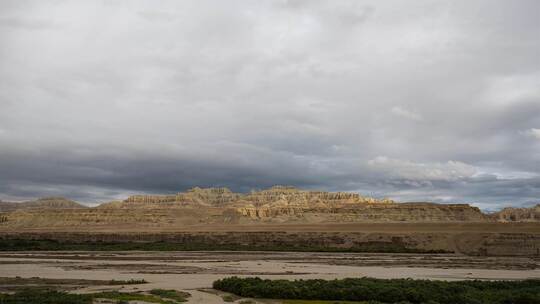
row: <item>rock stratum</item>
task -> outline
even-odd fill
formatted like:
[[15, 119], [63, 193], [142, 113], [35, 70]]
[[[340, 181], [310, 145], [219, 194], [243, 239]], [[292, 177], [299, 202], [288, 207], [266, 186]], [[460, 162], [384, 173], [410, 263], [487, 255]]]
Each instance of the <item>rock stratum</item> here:
[[466, 204], [442, 204], [418, 202], [414, 203], [398, 203], [388, 199], [378, 199], [362, 196], [355, 193], [339, 192], [307, 191], [288, 186], [275, 186], [269, 189], [247, 193], [235, 193], [226, 188], [194, 188], [187, 191], [171, 195], [133, 195], [122, 201], [113, 201], [90, 208], [63, 198], [46, 198], [20, 203], [0, 202], [0, 227], [25, 228], [52, 227], [110, 226], [165, 227], [177, 227], [193, 225], [218, 224], [303, 224], [393, 222], [421, 223], [426, 222], [540, 222], [540, 204], [532, 208], [506, 208], [496, 214], [483, 214], [480, 209]]
[[497, 221], [506, 222], [540, 222], [540, 204], [538, 204], [531, 208], [515, 208], [509, 207], [502, 210], [494, 214], [493, 216]]
[[107, 202], [95, 207], [87, 207], [63, 198], [48, 198], [22, 203], [0, 202], [0, 241], [18, 240], [40, 242], [45, 241], [74, 243], [136, 243], [169, 242], [191, 246], [227, 248], [280, 248], [286, 250], [305, 250], [311, 248], [327, 250], [380, 250], [452, 252], [473, 255], [495, 255], [540, 256], [540, 205], [530, 208], [506, 208], [497, 213], [487, 214], [475, 207], [466, 204], [400, 203], [391, 200], [366, 197], [354, 193], [338, 192], [308, 191], [286, 186], [276, 186], [269, 189], [247, 193], [235, 193], [226, 188], [194, 188], [185, 192], [169, 195], [133, 195], [122, 201]]

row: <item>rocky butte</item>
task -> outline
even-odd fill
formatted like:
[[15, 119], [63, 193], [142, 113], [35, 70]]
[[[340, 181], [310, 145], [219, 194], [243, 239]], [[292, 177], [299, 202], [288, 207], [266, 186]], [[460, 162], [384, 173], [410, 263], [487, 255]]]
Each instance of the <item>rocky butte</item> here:
[[193, 188], [186, 192], [173, 195], [139, 195], [131, 196], [122, 202], [114, 202], [101, 205], [100, 208], [114, 208], [127, 209], [194, 208], [211, 211], [222, 210], [224, 215], [237, 222], [259, 221], [266, 222], [304, 222], [308, 223], [321, 222], [354, 222], [359, 221], [366, 222], [394, 222], [409, 221], [413, 222], [432, 221], [483, 221], [491, 219], [477, 208], [464, 204], [404, 203], [397, 203], [388, 199], [378, 199], [361, 196], [355, 193], [341, 192], [308, 191], [289, 186], [275, 186], [269, 189], [244, 194], [231, 192], [228, 188]]

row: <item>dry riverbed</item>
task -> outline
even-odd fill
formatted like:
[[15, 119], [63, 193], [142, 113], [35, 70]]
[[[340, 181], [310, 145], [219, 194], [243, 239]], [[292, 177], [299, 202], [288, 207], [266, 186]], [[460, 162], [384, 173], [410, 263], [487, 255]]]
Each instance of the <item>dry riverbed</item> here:
[[[508, 280], [534, 278], [540, 278], [540, 258], [492, 257], [475, 257], [447, 254], [377, 254], [355, 253], [306, 253], [270, 252], [130, 252], [0, 252], [0, 276], [10, 278], [30, 278], [35, 277], [57, 280], [52, 282], [58, 285], [62, 285], [73, 292], [83, 293], [112, 290], [129, 291], [145, 291], [157, 288], [164, 289], [172, 289], [189, 292], [191, 296], [188, 303], [223, 303], [222, 294], [209, 290], [214, 280], [231, 276], [256, 276], [275, 279], [328, 279], [354, 277], [401, 278], [455, 280], [470, 279], [485, 279]], [[122, 285], [110, 284], [110, 280], [132, 280], [146, 280], [147, 284], [128, 284]], [[0, 280], [0, 288], [5, 287], [7, 281]], [[39, 280], [34, 279], [33, 284], [40, 284]]]

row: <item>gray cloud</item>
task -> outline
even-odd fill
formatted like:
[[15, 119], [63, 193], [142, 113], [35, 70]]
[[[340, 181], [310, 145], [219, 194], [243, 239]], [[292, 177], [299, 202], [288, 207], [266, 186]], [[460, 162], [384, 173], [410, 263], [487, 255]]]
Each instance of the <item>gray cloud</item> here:
[[22, 199], [45, 195], [64, 195], [90, 203], [142, 192], [175, 192], [194, 186], [227, 186], [241, 192], [277, 184], [292, 184], [300, 187], [350, 191], [402, 200], [431, 200], [445, 202], [471, 202], [489, 210], [505, 205], [527, 205], [539, 200], [540, 152], [540, 61], [539, 20], [534, 12], [540, 9], [538, 1], [474, 1], [445, 3], [421, 2], [342, 1], [227, 1], [163, 1], [117, 1], [97, 2], [75, 1], [2, 1], [0, 8], [0, 199]]
[[48, 20], [38, 19], [34, 19], [12, 18], [7, 17], [5, 18], [0, 18], [0, 27], [4, 27], [16, 29], [31, 30], [39, 30], [56, 29], [60, 26], [54, 23]]
[[374, 170], [383, 172], [386, 174], [396, 178], [403, 178], [409, 180], [413, 180], [429, 182], [434, 181], [456, 181], [471, 177], [473, 177], [478, 171], [475, 167], [458, 161], [449, 161], [445, 163], [431, 163], [433, 164], [415, 163], [410, 161], [395, 159], [390, 159], [383, 156], [379, 156], [371, 160], [368, 163]]

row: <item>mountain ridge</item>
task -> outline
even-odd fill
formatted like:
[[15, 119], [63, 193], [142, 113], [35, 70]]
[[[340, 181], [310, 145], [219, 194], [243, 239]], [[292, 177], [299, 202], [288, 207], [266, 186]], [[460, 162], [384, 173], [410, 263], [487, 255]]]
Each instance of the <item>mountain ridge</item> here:
[[0, 212], [9, 212], [18, 210], [23, 209], [27, 209], [34, 208], [41, 209], [39, 208], [45, 209], [49, 208], [54, 209], [62, 209], [83, 208], [87, 208], [87, 207], [77, 202], [61, 197], [45, 197], [34, 200], [27, 201], [21, 202], [8, 202], [0, 200]]
[[540, 221], [539, 209], [530, 210], [526, 208], [507, 208], [497, 213], [483, 213], [479, 208], [465, 204], [442, 204], [426, 202], [416, 202], [400, 203], [387, 199], [377, 199], [350, 192], [332, 192], [303, 190], [290, 186], [275, 186], [268, 189], [246, 193], [236, 193], [226, 188], [194, 188], [174, 194], [156, 195], [132, 195], [121, 201], [114, 201], [103, 203], [95, 207], [85, 207], [73, 201], [63, 198], [46, 198], [20, 203], [0, 203], [0, 209], [5, 219], [4, 224], [17, 227], [66, 226], [93, 226], [129, 224], [164, 227], [207, 224], [254, 224], [258, 223], [277, 224], [290, 223], [305, 224], [381, 222], [501, 222]]

